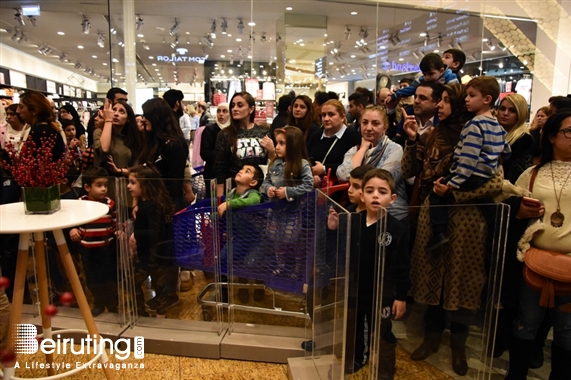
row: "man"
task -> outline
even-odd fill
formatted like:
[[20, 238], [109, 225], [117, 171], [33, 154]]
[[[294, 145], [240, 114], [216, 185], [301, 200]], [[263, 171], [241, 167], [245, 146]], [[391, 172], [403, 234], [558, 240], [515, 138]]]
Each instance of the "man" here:
[[563, 96], [554, 96], [549, 98], [549, 106], [551, 114], [562, 111], [563, 110], [567, 110], [571, 109], [571, 98]]
[[197, 107], [201, 115], [200, 118], [199, 127], [205, 126], [210, 123], [210, 119], [212, 118], [208, 110], [208, 108], [207, 104], [203, 101], [199, 101], [197, 105]]
[[[424, 82], [419, 84], [415, 92], [415, 97], [413, 105], [406, 108], [405, 111], [409, 114], [415, 114], [419, 128], [418, 134], [419, 136], [428, 131], [434, 126], [438, 124], [437, 104], [439, 103], [442, 95], [443, 87], [440, 83], [432, 82]], [[404, 146], [406, 138], [403, 128], [403, 118], [398, 125], [394, 141]]]
[[180, 128], [188, 145], [190, 145], [191, 139], [191, 129], [192, 131], [191, 121], [190, 117], [184, 112], [182, 102], [184, 98], [184, 95], [182, 91], [173, 89], [167, 91], [163, 94], [163, 98], [169, 105], [176, 115], [179, 121]]
[[110, 89], [107, 93], [106, 98], [110, 100], [113, 104], [114, 103], [119, 100], [124, 100], [122, 101], [128, 102], [128, 93], [122, 89], [120, 88], [115, 88], [115, 87]]
[[353, 117], [354, 121], [350, 127], [360, 131], [361, 117], [365, 109], [369, 103], [367, 96], [360, 92], [355, 92], [349, 96], [349, 110], [348, 110], [352, 117]]

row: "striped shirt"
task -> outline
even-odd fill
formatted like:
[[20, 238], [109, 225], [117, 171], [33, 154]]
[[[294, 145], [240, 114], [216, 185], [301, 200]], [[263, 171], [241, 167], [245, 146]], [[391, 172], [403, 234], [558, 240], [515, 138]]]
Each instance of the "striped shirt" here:
[[504, 160], [510, 157], [511, 149], [509, 144], [506, 140], [507, 133], [499, 124], [495, 118], [484, 115], [480, 115], [475, 117], [466, 123], [460, 134], [460, 139], [454, 152], [452, 167], [450, 171], [453, 177], [448, 183], [454, 188], [460, 188], [463, 183], [473, 175], [485, 178], [491, 178], [495, 176], [499, 168], [501, 156]]
[[[99, 202], [108, 205], [109, 211], [107, 214], [96, 220], [79, 227], [79, 230], [81, 234], [81, 240], [80, 242], [81, 246], [88, 248], [97, 248], [106, 246], [113, 240], [115, 235], [116, 215], [114, 201], [106, 196], [104, 199]], [[81, 200], [91, 201], [86, 195], [79, 198]]]

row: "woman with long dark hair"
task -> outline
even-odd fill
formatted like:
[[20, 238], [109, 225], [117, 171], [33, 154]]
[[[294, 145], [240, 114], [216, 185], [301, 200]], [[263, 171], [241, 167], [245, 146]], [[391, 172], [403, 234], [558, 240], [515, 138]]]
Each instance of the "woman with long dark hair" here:
[[255, 115], [255, 99], [247, 92], [239, 92], [234, 94], [230, 102], [230, 110], [231, 120], [230, 125], [218, 134], [216, 142], [216, 149], [215, 174], [217, 181], [217, 195], [224, 195], [224, 183], [227, 178], [234, 178], [237, 173], [244, 164], [266, 165], [268, 158], [272, 159], [275, 154], [274, 144], [271, 139], [267, 135], [267, 130], [253, 123]]
[[118, 176], [128, 176], [128, 168], [134, 166], [137, 161], [137, 155], [140, 150], [141, 145], [140, 140], [140, 134], [137, 129], [136, 123], [133, 110], [125, 101], [119, 100], [112, 105], [110, 101], [106, 99], [103, 111], [104, 124], [102, 129], [97, 128], [94, 132], [94, 142], [93, 146], [95, 151], [94, 157], [95, 165], [101, 166], [105, 168], [110, 172]]
[[307, 95], [297, 95], [295, 98], [291, 106], [291, 111], [288, 116], [288, 121], [287, 125], [291, 126], [295, 126], [302, 130], [306, 144], [313, 133], [320, 131], [320, 127], [314, 123], [313, 106], [312, 101]]
[[30, 90], [23, 93], [20, 97], [20, 102], [17, 109], [17, 114], [23, 121], [31, 126], [28, 138], [33, 140], [36, 146], [36, 152], [43, 145], [42, 138], [50, 139], [51, 138], [55, 139], [55, 144], [52, 150], [53, 160], [57, 161], [65, 151], [65, 143], [60, 124], [55, 122], [53, 118], [52, 108], [48, 98], [38, 91]]
[[143, 123], [145, 127], [144, 139], [144, 143], [138, 160], [140, 164], [150, 163], [155, 166], [161, 176], [165, 181], [166, 188], [176, 205], [183, 207], [185, 203], [177, 204], [183, 200], [183, 190], [182, 181], [183, 177], [189, 150], [180, 127], [176, 116], [166, 101], [161, 98], [153, 98], [144, 103], [142, 107], [143, 111]]

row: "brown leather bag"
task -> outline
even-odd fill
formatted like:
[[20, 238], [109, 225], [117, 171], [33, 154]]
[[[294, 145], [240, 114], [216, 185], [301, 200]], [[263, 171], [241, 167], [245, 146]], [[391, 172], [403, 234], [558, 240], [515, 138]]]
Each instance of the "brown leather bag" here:
[[535, 290], [541, 292], [540, 303], [542, 307], [554, 308], [554, 296], [560, 296], [571, 295], [571, 256], [559, 253], [539, 249], [531, 247], [525, 254], [524, 260], [523, 275], [524, 279], [529, 286]]

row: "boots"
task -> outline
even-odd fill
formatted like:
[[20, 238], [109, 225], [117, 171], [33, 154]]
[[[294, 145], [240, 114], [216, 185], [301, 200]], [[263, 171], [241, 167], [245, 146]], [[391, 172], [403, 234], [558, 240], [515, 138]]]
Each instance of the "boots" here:
[[451, 333], [450, 340], [450, 344], [452, 355], [452, 367], [455, 373], [461, 376], [467, 375], [468, 367], [465, 352], [466, 344], [466, 340], [468, 336], [468, 331], [465, 332]]
[[425, 359], [433, 353], [437, 352], [441, 342], [442, 338], [442, 332], [431, 332], [425, 331], [425, 335], [423, 343], [412, 353], [410, 357], [414, 361], [421, 361]]
[[530, 361], [535, 345], [536, 347], [535, 341], [518, 339], [513, 337], [510, 343], [509, 358], [509, 369], [505, 380], [526, 380]]
[[548, 380], [571, 380], [571, 350], [567, 350], [557, 345], [552, 344], [551, 353], [552, 353], [551, 364], [551, 373]]

